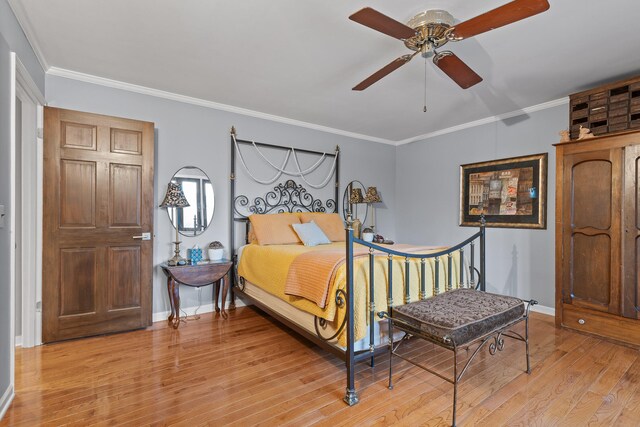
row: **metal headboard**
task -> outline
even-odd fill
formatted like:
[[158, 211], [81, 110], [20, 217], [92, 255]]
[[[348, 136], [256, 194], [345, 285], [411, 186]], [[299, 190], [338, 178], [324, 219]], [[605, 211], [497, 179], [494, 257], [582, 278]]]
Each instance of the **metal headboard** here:
[[335, 187], [333, 199], [322, 200], [313, 196], [304, 186], [290, 179], [278, 184], [263, 195], [256, 197], [252, 200], [246, 195], [236, 195], [236, 142], [239, 147], [243, 145], [254, 145], [258, 147], [265, 147], [278, 150], [291, 150], [291, 147], [255, 142], [236, 138], [236, 129], [232, 126], [230, 136], [231, 147], [230, 182], [230, 255], [235, 261], [235, 223], [240, 222], [248, 224], [248, 216], [243, 211], [249, 214], [257, 213], [261, 214], [291, 212], [338, 212], [339, 188], [339, 149], [338, 145], [334, 154], [311, 150], [294, 148], [296, 152], [335, 158], [334, 183]]

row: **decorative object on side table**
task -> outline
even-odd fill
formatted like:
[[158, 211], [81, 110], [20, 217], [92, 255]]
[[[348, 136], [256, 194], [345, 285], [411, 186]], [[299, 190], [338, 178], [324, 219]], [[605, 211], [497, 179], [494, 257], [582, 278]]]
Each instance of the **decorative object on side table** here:
[[197, 243], [193, 248], [187, 250], [187, 257], [190, 262], [191, 265], [196, 265], [203, 260], [203, 256], [202, 249], [198, 247]]
[[377, 234], [373, 236], [373, 243], [383, 244], [387, 244], [390, 245], [394, 244], [394, 241], [386, 239], [381, 235]]
[[214, 241], [209, 244], [208, 251], [208, 256], [210, 261], [214, 261], [222, 259], [224, 254], [224, 246], [218, 241]]
[[[181, 208], [190, 206], [180, 186], [177, 183], [169, 182], [167, 190], [164, 200], [159, 207], [163, 208]], [[186, 264], [186, 260], [180, 256], [180, 243], [178, 229], [176, 226], [176, 238], [174, 243], [175, 245], [175, 255], [168, 261], [168, 265], [173, 266]], [[172, 210], [176, 213], [176, 209]]]
[[376, 228], [375, 215], [375, 206], [372, 204], [383, 202], [378, 192], [376, 187], [368, 187], [364, 199], [364, 204], [371, 205], [372, 209], [372, 221], [371, 226], [373, 232]]
[[372, 228], [366, 227], [368, 228], [363, 229], [362, 234], [362, 240], [366, 241], [367, 242], [373, 242], [374, 236], [374, 232]]

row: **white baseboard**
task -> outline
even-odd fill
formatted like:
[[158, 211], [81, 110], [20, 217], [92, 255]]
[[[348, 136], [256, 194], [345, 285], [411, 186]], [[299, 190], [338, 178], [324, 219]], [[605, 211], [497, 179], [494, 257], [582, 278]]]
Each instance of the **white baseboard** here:
[[554, 308], [540, 305], [534, 305], [531, 307], [531, 311], [536, 312], [547, 315], [554, 316], [555, 316], [555, 310]]
[[0, 399], [0, 420], [2, 419], [7, 411], [13, 400], [15, 396], [13, 383], [11, 384]]
[[[196, 312], [196, 308], [198, 314], [210, 313], [214, 311], [214, 303], [202, 305], [198, 310], [198, 306], [184, 307], [180, 307], [181, 315], [187, 314], [189, 316], [193, 316]], [[157, 322], [162, 321], [166, 322], [169, 315], [171, 311], [165, 311], [153, 313], [152, 320], [154, 323]], [[241, 300], [236, 297], [236, 307], [241, 307], [247, 305]]]
[[21, 347], [22, 345], [22, 336], [16, 336], [15, 339], [15, 347]]

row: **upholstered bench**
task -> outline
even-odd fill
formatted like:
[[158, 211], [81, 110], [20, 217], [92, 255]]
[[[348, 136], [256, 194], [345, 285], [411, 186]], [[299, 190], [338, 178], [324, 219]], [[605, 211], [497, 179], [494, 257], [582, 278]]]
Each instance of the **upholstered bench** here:
[[[391, 308], [389, 315], [389, 330], [392, 331], [394, 327], [406, 333], [401, 341], [394, 348], [393, 335], [391, 333], [390, 352], [389, 386], [392, 390], [392, 357], [395, 355], [440, 377], [454, 385], [452, 423], [455, 427], [456, 416], [457, 385], [471, 362], [485, 344], [490, 341], [489, 350], [492, 355], [504, 347], [504, 336], [525, 342], [527, 373], [530, 373], [528, 334], [528, 319], [530, 306], [538, 303], [533, 300], [526, 302], [518, 298], [488, 293], [473, 289], [455, 289], [431, 298]], [[454, 367], [453, 378], [449, 378], [397, 353], [398, 347], [411, 336], [424, 339], [454, 352]], [[460, 348], [467, 348], [476, 342], [480, 343], [458, 375], [457, 353]], [[512, 327], [521, 321], [525, 321], [525, 331], [524, 336], [511, 330]]]

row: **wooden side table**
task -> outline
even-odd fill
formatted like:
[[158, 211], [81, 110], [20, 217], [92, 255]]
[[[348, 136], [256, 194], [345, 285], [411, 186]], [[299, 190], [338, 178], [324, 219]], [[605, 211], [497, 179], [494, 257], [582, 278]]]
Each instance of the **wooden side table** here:
[[[171, 308], [171, 313], [168, 319], [168, 323], [175, 329], [179, 328], [180, 318], [180, 307], [179, 284], [195, 287], [199, 287], [214, 284], [214, 303], [216, 312], [220, 312], [223, 318], [228, 318], [225, 308], [226, 296], [229, 289], [230, 277], [225, 280], [231, 269], [232, 261], [224, 259], [219, 261], [213, 261], [202, 263], [197, 265], [175, 266], [170, 266], [166, 264], [161, 264], [161, 268], [167, 277], [167, 286]], [[218, 307], [218, 298], [222, 286], [221, 308]]]

